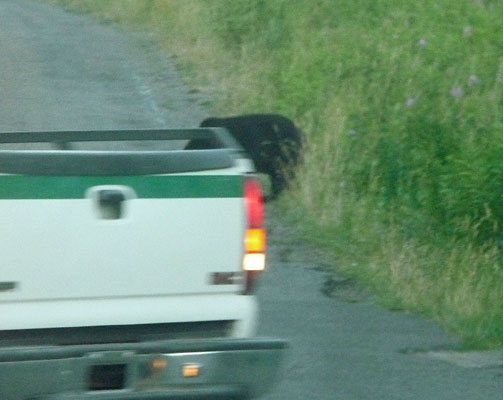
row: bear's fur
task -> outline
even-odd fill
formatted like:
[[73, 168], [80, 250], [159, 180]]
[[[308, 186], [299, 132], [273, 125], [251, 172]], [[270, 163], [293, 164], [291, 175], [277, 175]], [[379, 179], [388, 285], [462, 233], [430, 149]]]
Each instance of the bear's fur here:
[[250, 114], [223, 118], [207, 118], [201, 122], [200, 127], [222, 127], [228, 130], [247, 152], [253, 161], [258, 172], [267, 174], [271, 177], [272, 197], [277, 196], [287, 185], [289, 180], [293, 177], [296, 166], [299, 162], [302, 144], [302, 139], [300, 131], [290, 119], [278, 114]]

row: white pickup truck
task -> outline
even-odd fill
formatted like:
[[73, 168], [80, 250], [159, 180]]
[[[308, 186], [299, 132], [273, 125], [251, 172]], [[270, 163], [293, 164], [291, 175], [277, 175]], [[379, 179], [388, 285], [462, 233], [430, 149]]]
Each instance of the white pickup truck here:
[[[223, 129], [129, 131], [6, 133], [0, 135], [0, 351], [0, 400], [137, 400], [198, 399], [250, 399], [264, 394], [276, 381], [286, 346], [282, 339], [256, 338], [257, 304], [252, 292], [253, 282], [265, 266], [265, 238], [260, 187], [253, 178], [253, 166], [237, 143]], [[178, 143], [210, 137], [212, 149], [198, 150], [170, 150], [169, 142]], [[104, 150], [112, 142], [113, 149]]]

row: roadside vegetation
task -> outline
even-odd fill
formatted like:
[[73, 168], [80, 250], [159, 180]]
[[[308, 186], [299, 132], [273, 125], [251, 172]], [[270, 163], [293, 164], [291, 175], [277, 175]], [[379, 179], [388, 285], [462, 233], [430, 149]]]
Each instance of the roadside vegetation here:
[[164, 1], [160, 0], [56, 0], [72, 8], [153, 32], [156, 38], [175, 56], [194, 88], [212, 94], [214, 113], [226, 115], [251, 112], [279, 112], [297, 121], [306, 136], [305, 160], [291, 189], [278, 202], [298, 232], [334, 254], [338, 271], [372, 288], [389, 308], [412, 310], [432, 318], [463, 339], [469, 347], [503, 346], [503, 41], [501, 37], [503, 2], [496, 0], [339, 0], [273, 0]]

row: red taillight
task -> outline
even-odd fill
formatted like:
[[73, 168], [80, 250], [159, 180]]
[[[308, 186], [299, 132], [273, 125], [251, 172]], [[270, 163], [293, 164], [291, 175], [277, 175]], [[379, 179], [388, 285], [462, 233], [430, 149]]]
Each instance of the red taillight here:
[[254, 279], [265, 269], [265, 251], [266, 239], [264, 227], [264, 207], [262, 191], [259, 183], [251, 178], [244, 181], [244, 198], [247, 221], [247, 227], [244, 239], [244, 247], [243, 268], [246, 274], [246, 280], [245, 293], [250, 293], [253, 287]]
[[262, 228], [264, 221], [264, 209], [262, 191], [260, 185], [257, 181], [250, 179], [244, 180], [244, 196], [249, 228]]

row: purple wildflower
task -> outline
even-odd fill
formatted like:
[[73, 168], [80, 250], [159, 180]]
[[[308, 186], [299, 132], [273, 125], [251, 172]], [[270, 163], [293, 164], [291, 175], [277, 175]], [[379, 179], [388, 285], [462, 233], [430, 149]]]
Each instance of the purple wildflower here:
[[406, 101], [405, 106], [411, 108], [409, 107], [413, 107], [416, 103], [416, 99], [412, 97], [409, 97]]
[[462, 87], [458, 86], [454, 86], [451, 90], [450, 93], [454, 98], [459, 99], [464, 95]]
[[471, 86], [475, 86], [479, 84], [480, 84], [480, 79], [477, 75], [473, 74], [469, 77], [468, 81], [468, 85]]

